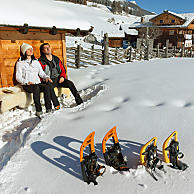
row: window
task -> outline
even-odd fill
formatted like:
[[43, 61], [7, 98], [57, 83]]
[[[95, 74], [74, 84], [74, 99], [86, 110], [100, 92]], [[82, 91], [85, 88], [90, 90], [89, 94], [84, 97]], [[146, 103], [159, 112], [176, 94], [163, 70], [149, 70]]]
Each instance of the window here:
[[163, 22], [163, 20], [160, 20], [160, 24], [164, 23]]
[[174, 24], [175, 22], [174, 18], [171, 22]]

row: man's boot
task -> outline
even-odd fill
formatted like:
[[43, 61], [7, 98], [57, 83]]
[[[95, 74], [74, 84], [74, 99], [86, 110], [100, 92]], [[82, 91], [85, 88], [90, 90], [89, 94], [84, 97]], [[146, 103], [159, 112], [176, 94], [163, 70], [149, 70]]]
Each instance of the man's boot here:
[[78, 92], [75, 97], [76, 104], [79, 105], [83, 103], [83, 101]]

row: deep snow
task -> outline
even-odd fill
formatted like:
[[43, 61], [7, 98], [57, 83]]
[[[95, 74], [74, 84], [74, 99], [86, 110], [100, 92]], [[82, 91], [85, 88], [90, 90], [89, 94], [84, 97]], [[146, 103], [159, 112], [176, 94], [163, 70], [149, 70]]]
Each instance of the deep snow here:
[[[194, 65], [194, 59], [170, 58], [172, 59], [158, 59], [149, 61], [128, 63], [118, 65], [90, 67], [77, 70], [69, 69], [69, 78], [75, 82], [79, 90], [89, 88], [93, 85], [97, 86], [101, 85], [104, 89], [79, 107], [69, 108], [64, 108], [52, 115], [48, 115], [34, 128], [25, 144], [11, 159], [0, 173], [0, 193], [8, 194], [17, 193], [36, 193], [40, 194], [63, 193], [151, 193], [180, 193], [189, 194], [193, 193], [194, 187], [194, 174], [193, 170], [194, 160], [194, 155], [193, 151], [194, 143], [193, 117], [194, 109], [194, 94], [193, 90], [194, 86]], [[97, 179], [99, 185], [95, 186], [92, 184], [88, 185], [82, 181], [79, 159], [79, 149], [82, 142], [90, 132], [95, 131], [96, 152], [99, 157], [99, 162], [104, 163], [101, 150], [101, 142], [107, 131], [116, 125], [119, 139], [123, 150], [123, 154], [127, 156], [128, 160], [128, 166], [131, 168], [130, 173], [120, 173], [109, 167], [103, 177]], [[180, 172], [172, 169], [165, 165], [167, 174], [161, 173], [161, 177], [157, 183], [152, 178], [139, 164], [139, 153], [141, 146], [154, 136], [158, 137], [158, 149], [161, 150], [164, 141], [175, 128], [178, 132], [180, 144], [180, 149], [186, 155], [182, 160], [190, 166], [186, 171]]]
[[[93, 32], [98, 38], [104, 35], [104, 33], [108, 33], [111, 38], [111, 36], [118, 37], [123, 37], [125, 36], [124, 32], [132, 33], [136, 35], [138, 31], [129, 29], [127, 28], [136, 21], [140, 21], [140, 17], [138, 17], [131, 15], [126, 16], [116, 15], [112, 14], [110, 10], [106, 6], [102, 5], [98, 5], [98, 7], [89, 7], [91, 3], [89, 1], [88, 6], [70, 3], [51, 0], [18, 0], [16, 4], [14, 0], [0, 0], [1, 5], [0, 8], [0, 24], [20, 25], [24, 25], [25, 22], [30, 26], [52, 27], [55, 26], [58, 28], [76, 29], [79, 28], [82, 30], [88, 30], [92, 25], [94, 28]], [[107, 21], [114, 17], [115, 22], [109, 22]], [[121, 23], [124, 30], [119, 30]]]

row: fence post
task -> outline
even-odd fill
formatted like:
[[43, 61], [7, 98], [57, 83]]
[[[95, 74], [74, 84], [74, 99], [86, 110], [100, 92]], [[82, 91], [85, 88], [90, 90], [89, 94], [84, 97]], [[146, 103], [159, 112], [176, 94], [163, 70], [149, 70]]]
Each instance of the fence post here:
[[77, 68], [80, 68], [80, 58], [81, 50], [81, 46], [79, 45], [77, 45], [77, 49], [75, 51], [75, 64]]
[[145, 60], [149, 60], [149, 56], [150, 48], [149, 49], [150, 45], [148, 40], [147, 42], [146, 55], [144, 56]]
[[115, 58], [117, 61], [118, 57], [118, 48], [116, 46], [115, 53]]
[[94, 45], [92, 45], [91, 48], [91, 59], [95, 58], [94, 57]]
[[128, 62], [132, 62], [132, 47], [130, 47], [130, 49], [128, 51]]
[[123, 58], [127, 59], [128, 57], [128, 49], [123, 49]]
[[176, 57], [176, 46], [174, 46], [173, 53], [174, 51], [173, 56]]
[[181, 57], [184, 57], [185, 55], [185, 45], [183, 43], [181, 53]]
[[190, 51], [190, 55], [191, 59], [193, 56], [192, 52], [193, 52], [192, 46], [191, 45]]
[[169, 40], [166, 40], [166, 47], [165, 54], [165, 58], [168, 58], [168, 50], [169, 44]]
[[136, 59], [137, 53], [137, 49], [133, 49], [135, 50], [134, 56], [135, 61]]
[[104, 36], [104, 50], [102, 50], [102, 56], [103, 54], [102, 61], [103, 66], [104, 65], [108, 65], [109, 63], [109, 42], [108, 35], [107, 32]]
[[160, 47], [158, 43], [157, 48], [157, 56], [159, 59], [160, 55]]
[[138, 59], [142, 60], [143, 58], [143, 47], [141, 45], [140, 50], [140, 58]]

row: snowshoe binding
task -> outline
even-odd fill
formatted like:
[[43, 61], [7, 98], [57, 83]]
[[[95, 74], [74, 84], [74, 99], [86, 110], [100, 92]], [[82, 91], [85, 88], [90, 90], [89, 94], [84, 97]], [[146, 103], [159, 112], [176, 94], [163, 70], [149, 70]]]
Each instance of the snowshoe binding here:
[[[105, 171], [105, 166], [102, 166], [97, 163], [97, 160], [98, 158], [95, 152], [94, 142], [94, 138], [95, 132], [91, 132], [93, 133], [89, 134], [82, 144], [80, 148], [80, 160], [82, 173], [84, 182], [87, 182], [89, 185], [92, 181], [96, 186], [98, 184], [96, 180], [97, 177], [103, 175]], [[89, 146], [90, 150], [90, 154], [85, 156], [83, 156], [84, 149], [88, 146]]]
[[165, 141], [163, 145], [163, 152], [164, 160], [166, 163], [170, 163], [172, 164], [171, 167], [175, 169], [181, 170], [183, 171], [187, 169], [187, 164], [183, 163], [178, 159], [180, 159], [184, 157], [184, 155], [181, 151], [180, 153], [179, 148], [178, 135], [177, 131], [174, 131]]
[[154, 173], [156, 170], [156, 168], [165, 172], [164, 167], [162, 164], [162, 160], [158, 157], [157, 150], [157, 146], [156, 144], [157, 140], [156, 136], [149, 141], [141, 148], [140, 155], [140, 163], [145, 166], [147, 172], [157, 181], [158, 181], [158, 179], [155, 175]]
[[[108, 132], [103, 139], [102, 143], [102, 147], [103, 153], [105, 159], [105, 163], [109, 166], [111, 166], [117, 170], [120, 171], [127, 171], [130, 169], [127, 166], [127, 162], [125, 161], [121, 151], [121, 147], [120, 147], [116, 131], [116, 127], [113, 127], [112, 129], [108, 131]], [[113, 142], [114, 144], [112, 146], [108, 147], [106, 147], [106, 143], [112, 136]]]

